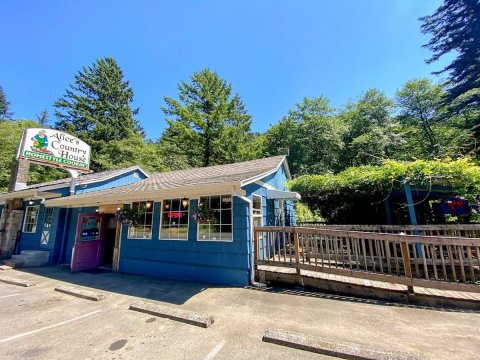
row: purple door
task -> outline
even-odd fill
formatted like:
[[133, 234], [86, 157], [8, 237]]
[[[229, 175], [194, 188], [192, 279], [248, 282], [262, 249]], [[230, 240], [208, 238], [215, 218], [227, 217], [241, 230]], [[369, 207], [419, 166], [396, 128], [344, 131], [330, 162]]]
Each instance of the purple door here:
[[72, 251], [71, 271], [75, 272], [99, 267], [102, 263], [103, 259], [103, 244], [104, 240], [103, 227], [103, 216], [96, 213], [81, 213], [78, 218], [78, 222], [76, 236], [75, 244]]

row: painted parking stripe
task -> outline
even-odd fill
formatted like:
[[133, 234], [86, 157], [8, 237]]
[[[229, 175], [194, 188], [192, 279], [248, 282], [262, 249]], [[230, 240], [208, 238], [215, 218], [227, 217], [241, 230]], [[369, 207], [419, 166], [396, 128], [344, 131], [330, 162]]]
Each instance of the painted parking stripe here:
[[207, 354], [203, 360], [213, 360], [218, 354], [222, 349], [226, 343], [226, 341], [224, 340], [219, 343]]
[[16, 296], [21, 295], [22, 294], [18, 294], [19, 293], [15, 294], [12, 294], [8, 295], [0, 296], [0, 299], [5, 298]]
[[13, 336], [3, 339], [0, 340], [0, 344], [26, 336], [34, 334], [39, 332], [57, 327], [63, 325], [76, 321], [98, 313], [102, 311], [103, 310], [97, 310], [77, 317], [72, 319], [61, 322], [48, 326], [38, 329], [24, 333]]

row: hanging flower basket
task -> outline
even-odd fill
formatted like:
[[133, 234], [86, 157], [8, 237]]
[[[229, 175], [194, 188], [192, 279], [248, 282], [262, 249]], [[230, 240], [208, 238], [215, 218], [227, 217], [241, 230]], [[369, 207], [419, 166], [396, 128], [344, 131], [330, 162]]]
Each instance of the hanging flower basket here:
[[195, 221], [202, 224], [209, 223], [215, 223], [215, 215], [213, 210], [206, 204], [202, 204], [197, 206], [197, 208], [193, 211], [192, 215]]
[[128, 227], [132, 227], [137, 225], [141, 222], [143, 221], [143, 211], [138, 211], [138, 209], [124, 208], [116, 211], [115, 215], [116, 221], [120, 222]]

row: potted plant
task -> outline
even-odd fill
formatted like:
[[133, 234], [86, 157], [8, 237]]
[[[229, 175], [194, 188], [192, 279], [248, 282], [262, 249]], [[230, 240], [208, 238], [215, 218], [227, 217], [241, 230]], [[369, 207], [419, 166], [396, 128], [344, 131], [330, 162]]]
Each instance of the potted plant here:
[[202, 224], [209, 223], [215, 223], [215, 214], [213, 210], [206, 204], [199, 204], [193, 212], [192, 215], [195, 221]]
[[143, 210], [128, 208], [121, 208], [116, 211], [115, 215], [116, 221], [120, 222], [128, 227], [132, 227], [137, 225], [141, 222], [143, 221]]

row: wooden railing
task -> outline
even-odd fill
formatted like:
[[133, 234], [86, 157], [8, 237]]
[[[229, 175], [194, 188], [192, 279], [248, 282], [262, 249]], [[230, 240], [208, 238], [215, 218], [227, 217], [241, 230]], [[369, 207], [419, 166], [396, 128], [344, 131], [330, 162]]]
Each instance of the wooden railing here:
[[255, 227], [254, 232], [255, 265], [285, 266], [296, 268], [297, 274], [301, 275], [301, 270], [308, 270], [405, 285], [413, 292], [413, 286], [472, 292], [480, 292], [480, 238], [443, 236], [425, 236], [353, 231], [322, 228], [278, 227]]
[[397, 234], [402, 233], [415, 235], [436, 236], [446, 236], [461, 237], [480, 238], [480, 224], [466, 224], [436, 225], [355, 225], [343, 225], [308, 222], [297, 222], [297, 226], [302, 227], [308, 227], [332, 229], [340, 230], [355, 231], [377, 232], [384, 233], [392, 233]]

